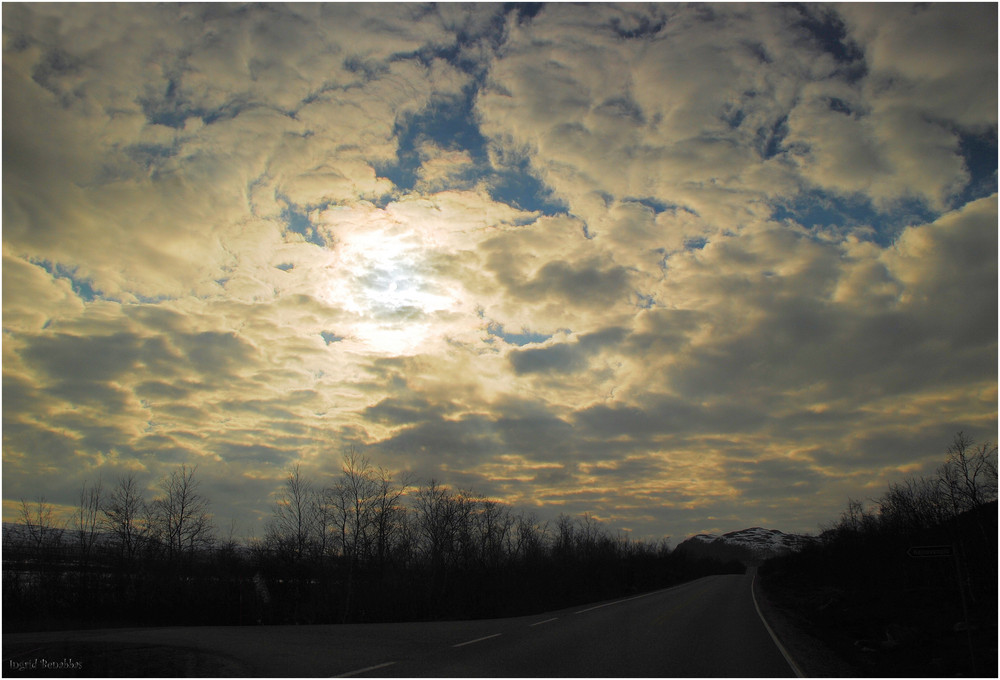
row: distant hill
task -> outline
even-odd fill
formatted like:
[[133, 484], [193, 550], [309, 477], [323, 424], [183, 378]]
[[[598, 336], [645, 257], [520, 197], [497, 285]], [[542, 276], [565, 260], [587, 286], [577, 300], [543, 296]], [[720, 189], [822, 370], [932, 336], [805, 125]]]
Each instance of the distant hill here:
[[797, 552], [816, 539], [809, 536], [794, 534], [787, 534], [778, 530], [753, 527], [716, 536], [712, 534], [698, 534], [687, 539], [678, 545], [674, 551], [694, 557], [716, 559], [722, 561], [736, 560], [748, 564], [757, 564], [769, 558], [793, 552]]

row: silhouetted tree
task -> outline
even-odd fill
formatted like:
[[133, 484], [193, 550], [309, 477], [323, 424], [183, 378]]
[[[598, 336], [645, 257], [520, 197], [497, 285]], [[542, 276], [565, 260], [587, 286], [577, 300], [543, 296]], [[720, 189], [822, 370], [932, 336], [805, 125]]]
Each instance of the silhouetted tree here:
[[315, 526], [315, 511], [317, 506], [312, 485], [302, 477], [300, 467], [297, 463], [288, 473], [273, 510], [272, 521], [267, 530], [265, 541], [283, 554], [298, 560], [302, 559], [307, 553]]
[[401, 504], [401, 500], [409, 486], [409, 481], [405, 479], [397, 483], [392, 478], [389, 472], [380, 467], [375, 472], [375, 499], [373, 505], [372, 529], [374, 544], [374, 557], [380, 568], [385, 565], [395, 546], [399, 544], [405, 536], [406, 510]]
[[24, 538], [35, 551], [41, 552], [46, 546], [50, 546], [61, 541], [63, 530], [56, 525], [54, 518], [54, 509], [51, 504], [46, 502], [44, 496], [39, 496], [32, 504], [22, 498], [20, 502], [20, 517], [25, 533]]
[[[947, 458], [934, 477], [906, 479], [892, 484], [868, 506], [851, 499], [835, 525], [821, 534], [821, 539], [801, 551], [770, 560], [761, 568], [762, 584], [818, 631], [825, 631], [829, 642], [840, 647], [865, 675], [912, 675], [926, 672], [930, 663], [940, 664], [934, 675], [963, 675], [976, 672], [969, 649], [980, 659], [996, 659], [997, 552], [996, 505], [997, 488], [996, 447], [988, 442], [978, 446], [960, 431], [947, 449]], [[955, 555], [948, 559], [914, 559], [908, 549], [921, 545], [951, 545]], [[854, 640], [862, 640], [867, 653], [859, 655]], [[960, 622], [965, 633], [958, 639], [956, 621]]]
[[89, 486], [85, 482], [80, 490], [79, 504], [74, 515], [74, 522], [78, 544], [80, 561], [82, 565], [88, 564], [101, 527], [101, 515], [103, 483], [100, 477], [95, 483]]
[[111, 489], [102, 508], [104, 528], [116, 537], [120, 555], [131, 563], [135, 560], [149, 535], [150, 525], [147, 505], [134, 473], [130, 472], [119, 477], [117, 484]]
[[341, 548], [347, 567], [342, 619], [346, 621], [349, 615], [354, 589], [354, 579], [359, 563], [368, 553], [374, 527], [379, 487], [374, 472], [368, 459], [359, 455], [352, 449], [343, 459], [342, 474], [330, 494], [339, 531]]
[[952, 444], [948, 447], [946, 463], [938, 470], [939, 478], [945, 495], [952, 507], [954, 514], [977, 508], [997, 498], [997, 447], [987, 441], [978, 447], [974, 447], [974, 440], [960, 431], [956, 434]]
[[213, 541], [213, 527], [209, 510], [209, 501], [199, 490], [199, 482], [193, 478], [197, 467], [189, 468], [183, 464], [180, 469], [173, 471], [159, 483], [162, 495], [153, 500], [150, 513], [154, 523], [153, 531], [163, 543], [169, 560], [175, 560], [186, 554], [190, 556], [197, 549], [207, 548]]

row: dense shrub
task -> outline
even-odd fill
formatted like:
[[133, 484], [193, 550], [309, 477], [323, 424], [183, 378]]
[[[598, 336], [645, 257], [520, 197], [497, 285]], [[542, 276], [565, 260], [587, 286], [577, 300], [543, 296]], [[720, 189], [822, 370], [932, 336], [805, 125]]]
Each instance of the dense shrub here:
[[[946, 461], [933, 478], [912, 479], [890, 485], [884, 495], [867, 505], [851, 500], [838, 521], [821, 533], [820, 540], [798, 553], [771, 559], [760, 568], [761, 583], [768, 594], [867, 676], [925, 676], [994, 674], [997, 667], [997, 491], [996, 448], [988, 443], [975, 448], [972, 441], [960, 432], [948, 449]], [[907, 551], [916, 546], [952, 546], [952, 557], [914, 557]]]

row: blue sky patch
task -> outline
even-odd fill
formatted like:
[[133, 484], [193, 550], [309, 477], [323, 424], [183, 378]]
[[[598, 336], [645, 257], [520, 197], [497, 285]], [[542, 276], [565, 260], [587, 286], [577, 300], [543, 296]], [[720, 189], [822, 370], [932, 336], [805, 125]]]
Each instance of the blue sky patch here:
[[493, 177], [488, 193], [493, 200], [506, 203], [523, 210], [542, 213], [548, 216], [566, 212], [568, 206], [553, 198], [550, 190], [531, 173], [529, 160], [523, 159], [513, 166], [496, 171]]
[[960, 135], [960, 150], [970, 177], [970, 181], [954, 200], [951, 206], [958, 208], [967, 203], [996, 193], [998, 188], [998, 154], [997, 131], [995, 129], [983, 134], [964, 133]]
[[808, 34], [810, 38], [817, 47], [830, 55], [838, 62], [842, 64], [849, 64], [863, 59], [863, 51], [852, 41], [848, 39], [846, 27], [843, 21], [837, 17], [834, 11], [808, 5], [796, 5], [801, 17], [798, 23]]
[[375, 167], [378, 175], [388, 179], [401, 190], [410, 191], [416, 185], [423, 160], [419, 154], [423, 143], [431, 142], [443, 150], [467, 152], [473, 166], [461, 176], [454, 179], [471, 187], [483, 181], [491, 198], [526, 211], [535, 211], [550, 215], [565, 213], [566, 206], [553, 198], [551, 192], [531, 170], [530, 160], [526, 157], [513, 159], [499, 167], [494, 167], [490, 162], [488, 150], [489, 141], [481, 134], [474, 110], [476, 88], [470, 87], [459, 97], [440, 98], [429, 105], [425, 110], [396, 122], [395, 132], [398, 142], [397, 159], [393, 162]]
[[633, 202], [644, 206], [652, 210], [656, 215], [668, 211], [672, 213], [676, 212], [678, 206], [658, 200], [654, 198], [630, 198], [632, 197], [623, 199], [623, 202]]
[[320, 335], [326, 345], [329, 345], [344, 340], [344, 336], [341, 336], [329, 331], [322, 331]]
[[135, 162], [148, 169], [152, 168], [159, 165], [164, 161], [176, 155], [177, 151], [176, 146], [171, 146], [156, 144], [134, 144], [125, 148], [126, 155]]
[[393, 163], [376, 167], [378, 174], [389, 179], [401, 190], [410, 190], [416, 184], [421, 163], [420, 148], [425, 141], [432, 141], [442, 149], [468, 152], [477, 166], [487, 162], [486, 141], [480, 132], [472, 111], [473, 90], [467, 90], [462, 97], [439, 98], [422, 111], [396, 122], [394, 133], [398, 141], [397, 160]]
[[180, 92], [179, 78], [171, 78], [162, 97], [149, 97], [139, 99], [139, 103], [149, 123], [180, 129], [184, 128], [188, 118], [200, 118], [206, 125], [234, 118], [244, 111], [254, 107], [254, 103], [238, 97], [224, 103], [220, 106], [212, 109], [193, 106]]
[[[808, 228], [831, 228], [844, 231], [855, 231], [859, 237], [884, 246], [890, 245], [905, 227], [930, 222], [938, 218], [940, 214], [928, 208], [923, 201], [913, 198], [906, 198], [896, 201], [889, 210], [878, 211], [868, 199], [861, 197], [841, 197], [815, 189], [776, 207], [771, 218], [779, 221], [790, 219]], [[969, 182], [950, 202], [951, 209], [958, 209], [970, 202], [996, 193], [998, 185], [998, 150], [996, 129], [983, 133], [960, 133], [960, 152], [970, 176]]]
[[666, 25], [667, 21], [665, 17], [655, 17], [643, 16], [638, 18], [638, 21], [631, 25], [625, 26], [619, 17], [612, 18], [611, 23], [611, 28], [618, 37], [626, 39], [641, 39], [650, 38], [657, 35]]
[[74, 293], [86, 302], [90, 302], [102, 296], [101, 292], [93, 288], [92, 281], [84, 278], [76, 277], [77, 267], [69, 267], [56, 263], [54, 264], [47, 260], [30, 260], [31, 263], [43, 269], [54, 278], [58, 279], [60, 278], [68, 280]]
[[647, 295], [636, 291], [635, 293], [637, 301], [635, 305], [641, 309], [650, 309], [655, 306], [656, 302], [654, 295]]
[[920, 200], [908, 199], [897, 201], [890, 211], [879, 212], [867, 198], [846, 198], [815, 190], [801, 195], [794, 200], [776, 207], [772, 214], [772, 219], [780, 221], [790, 219], [805, 227], [812, 229], [832, 229], [845, 232], [855, 232], [860, 238], [874, 242], [883, 247], [890, 245], [905, 227], [932, 221], [939, 215], [930, 210]]
[[307, 214], [299, 210], [283, 196], [278, 196], [278, 199], [285, 202], [285, 206], [282, 210], [280, 216], [282, 220], [286, 223], [288, 230], [303, 236], [307, 242], [317, 245], [322, 247], [326, 245], [323, 238], [311, 223]]
[[854, 112], [846, 101], [832, 96], [828, 101], [828, 105], [831, 110], [849, 116], [853, 116]]
[[782, 151], [782, 144], [788, 133], [787, 120], [787, 116], [781, 116], [770, 128], [764, 127], [760, 128], [757, 134], [758, 148], [763, 158], [768, 159], [773, 157]]
[[488, 335], [500, 338], [506, 343], [520, 346], [524, 346], [530, 344], [541, 343], [552, 337], [552, 335], [534, 332], [524, 328], [521, 329], [521, 333], [506, 332], [503, 325], [496, 322], [490, 322], [487, 328]]
[[504, 8], [505, 12], [517, 12], [518, 23], [523, 25], [528, 23], [541, 11], [545, 4], [541, 2], [509, 2], [504, 4]]
[[171, 296], [166, 295], [150, 296], [146, 296], [138, 294], [134, 294], [134, 296], [139, 303], [146, 304], [158, 304], [173, 299]]

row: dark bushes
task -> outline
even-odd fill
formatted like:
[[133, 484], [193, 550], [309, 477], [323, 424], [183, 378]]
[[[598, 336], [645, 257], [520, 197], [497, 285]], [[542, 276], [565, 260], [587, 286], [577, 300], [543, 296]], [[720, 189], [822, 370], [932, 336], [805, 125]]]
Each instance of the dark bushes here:
[[[867, 506], [851, 500], [838, 522], [821, 534], [820, 540], [799, 553], [771, 559], [760, 568], [761, 584], [768, 594], [867, 676], [925, 676], [994, 674], [997, 667], [997, 556], [996, 448], [987, 443], [976, 448], [961, 432], [949, 448], [946, 462], [933, 478], [910, 479], [890, 486], [884, 495]], [[914, 546], [951, 546], [953, 557], [912, 557], [907, 551]]]

